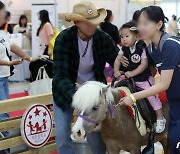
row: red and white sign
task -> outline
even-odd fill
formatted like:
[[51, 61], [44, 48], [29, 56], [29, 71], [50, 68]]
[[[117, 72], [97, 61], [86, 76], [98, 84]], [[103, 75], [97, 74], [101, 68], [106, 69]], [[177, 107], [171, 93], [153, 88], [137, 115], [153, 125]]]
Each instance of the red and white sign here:
[[30, 147], [37, 148], [41, 147], [46, 144], [50, 137], [52, 129], [52, 118], [51, 114], [49, 110], [45, 105], [40, 104], [36, 104], [27, 109], [22, 118], [21, 123], [21, 133], [22, 137], [26, 144], [30, 146]]

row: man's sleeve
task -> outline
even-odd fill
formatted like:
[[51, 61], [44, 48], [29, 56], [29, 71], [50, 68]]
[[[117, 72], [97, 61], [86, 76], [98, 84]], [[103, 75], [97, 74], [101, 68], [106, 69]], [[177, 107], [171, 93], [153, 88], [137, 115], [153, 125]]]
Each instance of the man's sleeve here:
[[118, 49], [117, 44], [116, 46], [114, 42], [108, 35], [107, 41], [107, 45], [106, 43], [107, 47], [106, 45], [107, 49], [106, 62], [110, 64], [112, 68], [113, 66], [114, 68], [114, 63], [119, 51], [119, 47]]
[[69, 52], [65, 37], [64, 36], [62, 31], [57, 38], [55, 42], [54, 51], [54, 58], [53, 73], [54, 77], [53, 78], [53, 85], [60, 91], [58, 92], [64, 93], [64, 95], [68, 97], [72, 97], [75, 92], [75, 85], [69, 78], [70, 74], [69, 73]]
[[179, 45], [175, 42], [171, 40], [167, 40], [164, 44], [163, 46], [162, 53], [162, 64], [161, 69], [163, 70], [167, 70], [174, 69], [178, 66], [176, 65], [179, 65], [180, 60], [180, 56]]

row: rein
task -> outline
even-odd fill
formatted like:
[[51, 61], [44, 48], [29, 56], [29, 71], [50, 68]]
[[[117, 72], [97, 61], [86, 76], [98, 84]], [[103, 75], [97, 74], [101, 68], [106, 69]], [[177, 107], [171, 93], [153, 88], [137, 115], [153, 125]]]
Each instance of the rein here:
[[[86, 116], [82, 115], [81, 115], [79, 112], [77, 116], [88, 122], [98, 125], [100, 122], [101, 121], [91, 119]], [[108, 115], [111, 111], [111, 115], [114, 120], [114, 109], [112, 104], [110, 102], [109, 107], [109, 109], [107, 113], [105, 114]]]

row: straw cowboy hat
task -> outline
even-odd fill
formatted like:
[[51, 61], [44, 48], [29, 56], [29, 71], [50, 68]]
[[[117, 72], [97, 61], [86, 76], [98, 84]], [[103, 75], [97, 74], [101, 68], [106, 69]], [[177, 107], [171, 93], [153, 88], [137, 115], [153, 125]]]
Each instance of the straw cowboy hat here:
[[65, 20], [69, 22], [72, 21], [84, 21], [89, 22], [93, 24], [98, 24], [102, 22], [106, 18], [107, 14], [106, 10], [104, 8], [98, 9], [96, 8], [92, 2], [88, 1], [83, 1], [85, 2], [81, 2], [75, 5], [74, 4], [73, 11], [72, 13], [65, 16]]

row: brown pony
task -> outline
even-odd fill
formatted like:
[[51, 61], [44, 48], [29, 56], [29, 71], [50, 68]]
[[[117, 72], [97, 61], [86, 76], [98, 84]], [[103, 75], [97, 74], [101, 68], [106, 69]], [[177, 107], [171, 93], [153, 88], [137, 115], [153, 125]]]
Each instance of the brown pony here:
[[[100, 131], [103, 140], [106, 145], [107, 151], [110, 154], [118, 154], [122, 150], [129, 152], [132, 154], [141, 154], [141, 146], [147, 145], [148, 141], [148, 134], [141, 136], [137, 128], [134, 124], [134, 122], [129, 113], [126, 106], [120, 106], [114, 107], [119, 101], [122, 97], [117, 88], [111, 88], [111, 87], [95, 81], [89, 81], [80, 87], [74, 95], [73, 100], [72, 106], [79, 111], [79, 116], [75, 124], [72, 129], [73, 134], [76, 139], [83, 140], [85, 137], [87, 135], [93, 131]], [[169, 154], [169, 145], [167, 139], [167, 134], [168, 114], [169, 110], [167, 102], [163, 107], [163, 114], [167, 121], [166, 127], [165, 131], [159, 134], [155, 134], [154, 142], [161, 141], [165, 154]]]

